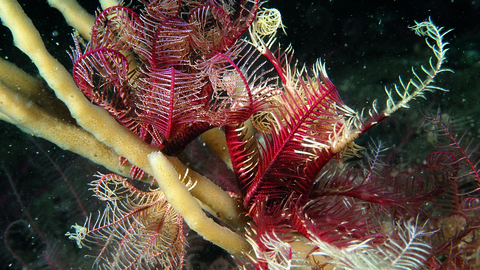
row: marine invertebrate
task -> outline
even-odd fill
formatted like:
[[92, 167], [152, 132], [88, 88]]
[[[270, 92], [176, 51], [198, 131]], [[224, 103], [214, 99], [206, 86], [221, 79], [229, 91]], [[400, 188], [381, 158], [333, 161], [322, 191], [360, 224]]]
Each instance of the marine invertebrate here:
[[[109, 204], [95, 224], [95, 217], [69, 234], [81, 245], [86, 240], [100, 238], [105, 248], [98, 256], [98, 265], [108, 268], [150, 267], [159, 265], [181, 267], [182, 259], [181, 214], [189, 226], [208, 239], [236, 255], [244, 265], [263, 269], [307, 264], [322, 256], [324, 263], [352, 268], [357, 264], [383, 265], [386, 259], [392, 266], [415, 267], [427, 262], [430, 251], [423, 238], [430, 235], [424, 231], [424, 222], [415, 216], [424, 201], [432, 200], [445, 189], [445, 178], [426, 178], [431, 185], [421, 185], [416, 176], [401, 173], [393, 180], [393, 188], [384, 184], [391, 178], [375, 176], [376, 166], [372, 165], [364, 175], [352, 170], [323, 172], [334, 159], [357, 154], [356, 138], [413, 100], [429, 91], [441, 89], [432, 85], [434, 78], [441, 73], [446, 51], [443, 32], [429, 21], [415, 24], [411, 29], [425, 37], [434, 54], [429, 66], [423, 68], [425, 79], [414, 71], [412, 80], [395, 88], [395, 93], [387, 91], [387, 103], [383, 111], [376, 104], [365, 114], [356, 112], [344, 104], [320, 61], [310, 70], [295, 64], [291, 52], [280, 49], [273, 50], [275, 30], [282, 25], [276, 12], [259, 9], [258, 1], [145, 1], [138, 10], [121, 6], [106, 7], [94, 21], [90, 41], [84, 50], [78, 41], [73, 53], [73, 78], [82, 92], [73, 86], [72, 79], [63, 72], [60, 80], [53, 78], [51, 60], [42, 50], [39, 57], [29, 47], [23, 48], [41, 68], [41, 72], [80, 126], [71, 126], [56, 116], [47, 122], [47, 114], [40, 110], [44, 130], [31, 124], [31, 109], [21, 106], [22, 95], [13, 96], [11, 106], [3, 105], [4, 119], [64, 146], [75, 150], [121, 175], [151, 181], [153, 175], [161, 190], [139, 191], [122, 178], [112, 174], [101, 176], [95, 192]], [[240, 193], [234, 198], [169, 155], [179, 154], [195, 137], [212, 128], [203, 138], [224, 134], [214, 127], [224, 127], [225, 141], [218, 152], [233, 169]], [[48, 130], [55, 121], [72, 136], [79, 138], [79, 144], [60, 138]], [[12, 25], [13, 15], [2, 13], [2, 18], [18, 38], [36, 36], [33, 32], [22, 33], [15, 30], [24, 24]], [[402, 213], [404, 217], [376, 217], [371, 214], [382, 210], [391, 213]], [[223, 227], [204, 214], [204, 209], [228, 225]], [[384, 222], [397, 229], [387, 232], [375, 225]], [[92, 154], [80, 148], [91, 141], [96, 153]], [[142, 245], [136, 246], [129, 240], [139, 238]], [[343, 258], [332, 256], [339, 252], [346, 254]], [[249, 37], [240, 38], [248, 30]], [[401, 187], [407, 183], [412, 190]]]

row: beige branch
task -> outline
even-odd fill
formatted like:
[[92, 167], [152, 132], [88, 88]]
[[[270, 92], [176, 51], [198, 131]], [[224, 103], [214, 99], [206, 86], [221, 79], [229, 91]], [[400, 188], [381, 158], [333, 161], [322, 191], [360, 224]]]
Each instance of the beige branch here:
[[30, 75], [18, 67], [14, 64], [7, 61], [0, 57], [0, 73], [1, 75], [0, 80], [4, 85], [8, 87], [24, 94], [31, 99], [42, 99], [44, 91], [45, 86], [42, 81]]
[[99, 0], [99, 2], [103, 10], [104, 10], [110, 7], [119, 5], [119, 1], [117, 0]]
[[49, 5], [59, 10], [62, 14], [66, 20], [67, 24], [77, 30], [84, 39], [90, 40], [90, 32], [92, 27], [95, 20], [95, 17], [87, 12], [84, 8], [79, 5], [77, 1], [73, 0], [48, 0]]
[[225, 134], [223, 132], [220, 128], [214, 128], [208, 131], [207, 131], [201, 135], [201, 139], [223, 160], [229, 169], [233, 170], [232, 162], [231, 159], [226, 142]]
[[51, 141], [63, 149], [71, 151], [84, 157], [96, 163], [104, 166], [108, 169], [116, 173], [124, 176], [128, 176], [131, 164], [127, 163], [120, 167], [119, 160], [119, 155], [109, 148], [96, 140], [94, 136], [75, 125], [70, 124], [50, 115], [20, 93], [13, 91], [0, 83], [0, 118], [17, 126], [25, 132]]
[[192, 170], [188, 170], [188, 167], [185, 165], [175, 157], [167, 157], [170, 163], [172, 164], [179, 175], [185, 175], [197, 184], [190, 191], [191, 194], [211, 209], [217, 217], [239, 231], [243, 230], [247, 223], [246, 212], [241, 203], [241, 202], [235, 200], [226, 192], [210, 180], [207, 178]]
[[207, 217], [195, 199], [191, 197], [189, 192], [185, 185], [180, 181], [180, 177], [174, 167], [164, 155], [160, 152], [155, 152], [148, 156], [155, 177], [159, 186], [164, 193], [167, 199], [178, 213], [182, 215], [187, 224], [194, 230], [200, 234], [206, 239], [225, 249], [229, 252], [238, 255], [249, 252], [251, 248], [245, 238], [237, 234], [225, 227], [220, 226], [211, 219]]
[[38, 79], [30, 75], [12, 63], [0, 58], [0, 75], [1, 73], [0, 81], [4, 86], [16, 92], [22, 93], [26, 97], [42, 108], [50, 114], [70, 123], [74, 123], [75, 121], [71, 116], [66, 106], [55, 97], [53, 90], [50, 89], [43, 80]]

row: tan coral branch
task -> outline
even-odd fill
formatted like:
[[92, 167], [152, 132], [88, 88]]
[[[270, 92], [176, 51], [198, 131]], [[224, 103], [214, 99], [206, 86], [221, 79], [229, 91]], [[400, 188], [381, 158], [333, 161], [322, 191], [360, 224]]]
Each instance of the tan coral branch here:
[[0, 111], [4, 116], [0, 115], [0, 118], [17, 126], [25, 132], [51, 141], [63, 149], [71, 151], [84, 157], [98, 164], [101, 164], [111, 171], [124, 176], [128, 176], [131, 164], [127, 163], [122, 166], [119, 163], [119, 155], [103, 144], [96, 140], [94, 136], [77, 126], [61, 120], [51, 115], [28, 99], [23, 94], [13, 91], [0, 83]]
[[189, 192], [185, 185], [180, 181], [180, 177], [173, 166], [161, 152], [156, 152], [149, 155], [149, 160], [156, 179], [159, 186], [164, 193], [167, 199], [172, 205], [176, 211], [182, 215], [190, 228], [201, 234], [204, 238], [216, 244], [231, 253], [241, 255], [250, 251], [250, 246], [243, 236], [237, 234], [225, 227], [222, 227], [211, 219], [207, 217], [196, 200], [189, 196]]
[[90, 39], [90, 32], [94, 22], [95, 18], [94, 16], [90, 14], [83, 8], [79, 5], [77, 1], [73, 0], [48, 0], [49, 5], [59, 10], [63, 15], [66, 20], [67, 24], [71, 26], [77, 30], [83, 38], [89, 41]]

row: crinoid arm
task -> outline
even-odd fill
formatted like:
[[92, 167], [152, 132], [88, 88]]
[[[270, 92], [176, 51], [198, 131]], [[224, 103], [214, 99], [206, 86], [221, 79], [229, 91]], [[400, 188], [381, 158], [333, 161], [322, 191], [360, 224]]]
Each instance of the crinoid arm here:
[[294, 189], [296, 196], [307, 197], [314, 178], [323, 165], [344, 148], [343, 142], [345, 138], [351, 136], [352, 122], [348, 113], [348, 107], [344, 105], [335, 87], [326, 74], [323, 65], [318, 62], [313, 68], [311, 74], [304, 69], [290, 71], [288, 59], [276, 59], [275, 63], [282, 63], [276, 69], [281, 77], [289, 77], [282, 86], [280, 95], [276, 97], [272, 106], [268, 111], [271, 117], [265, 119], [272, 130], [259, 131], [263, 144], [255, 142], [254, 135], [248, 135], [244, 127], [227, 127], [226, 132], [234, 169], [240, 188], [244, 194], [244, 206], [248, 208], [255, 204], [255, 200], [267, 195], [271, 201], [274, 197], [280, 199], [289, 194]]
[[435, 142], [442, 151], [438, 151], [441, 153], [447, 153], [451, 155], [450, 160], [444, 161], [440, 167], [443, 169], [451, 167], [450, 163], [456, 165], [455, 178], [457, 183], [463, 181], [467, 178], [474, 179], [477, 183], [477, 185], [462, 185], [470, 188], [461, 192], [464, 193], [469, 194], [480, 191], [480, 156], [478, 153], [478, 149], [480, 149], [480, 144], [476, 143], [474, 139], [470, 138], [466, 132], [462, 134], [456, 134], [454, 130], [453, 125], [449, 119], [447, 122], [441, 120], [441, 116], [437, 115], [436, 117], [427, 117], [425, 125], [430, 127], [435, 137]]
[[326, 258], [326, 263], [338, 269], [370, 269], [374, 270], [387, 269], [401, 269], [405, 270], [412, 269], [419, 269], [428, 258], [431, 249], [430, 245], [425, 242], [424, 238], [431, 234], [424, 229], [425, 225], [418, 224], [418, 220], [412, 219], [398, 224], [398, 230], [387, 237], [384, 243], [379, 245], [374, 245], [370, 243], [373, 239], [368, 239], [359, 243], [355, 243], [343, 248], [338, 248], [320, 240], [314, 240], [313, 242], [317, 249], [310, 255], [323, 256]]
[[443, 27], [438, 27], [430, 20], [419, 23], [416, 21], [414, 26], [408, 27], [418, 35], [426, 37], [425, 42], [432, 51], [435, 56], [430, 58], [428, 67], [422, 65], [421, 69], [426, 77], [422, 78], [412, 66], [413, 78], [406, 83], [399, 77], [399, 85], [394, 85], [395, 92], [384, 87], [387, 95], [386, 108], [380, 112], [377, 109], [377, 101], [373, 102], [373, 107], [369, 112], [370, 116], [370, 120], [361, 127], [362, 133], [364, 132], [401, 108], [409, 108], [409, 103], [418, 97], [425, 98], [425, 92], [432, 92], [436, 90], [447, 91], [446, 89], [433, 85], [434, 79], [438, 74], [446, 71], [450, 72], [454, 71], [441, 67], [446, 60], [446, 53], [449, 49], [445, 47], [450, 43], [443, 41], [444, 36], [452, 30], [443, 31]]
[[106, 209], [95, 218], [90, 215], [83, 226], [79, 225], [71, 226], [76, 231], [65, 234], [71, 239], [75, 240], [79, 247], [90, 247], [90, 245], [102, 248], [95, 259], [95, 266], [101, 269], [147, 269], [160, 265], [174, 269], [181, 269], [183, 264], [183, 254], [185, 243], [182, 218], [167, 201], [163, 193], [159, 188], [149, 191], [142, 191], [134, 187], [126, 178], [113, 174], [106, 175], [99, 175], [99, 179], [93, 182], [91, 189], [100, 200], [106, 202]]

